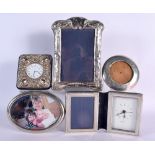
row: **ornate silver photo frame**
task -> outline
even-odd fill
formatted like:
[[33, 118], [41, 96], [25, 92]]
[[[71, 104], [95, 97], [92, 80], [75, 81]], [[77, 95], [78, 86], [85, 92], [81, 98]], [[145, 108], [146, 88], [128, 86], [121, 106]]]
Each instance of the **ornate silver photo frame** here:
[[122, 134], [137, 135], [139, 135], [140, 125], [141, 114], [142, 104], [142, 94], [134, 93], [116, 92], [109, 92], [108, 95], [108, 108], [107, 127], [107, 131], [110, 132]]
[[50, 128], [54, 128], [56, 127], [63, 121], [65, 113], [65, 109], [63, 104], [61, 100], [54, 95], [46, 92], [34, 91], [30, 92], [26, 92], [18, 95], [14, 98], [12, 100], [9, 104], [7, 110], [7, 111], [9, 118], [12, 122], [14, 124], [21, 129], [23, 129], [26, 131], [32, 131], [34, 132], [39, 131], [43, 131]]
[[96, 92], [69, 92], [67, 93], [66, 94], [66, 132], [87, 132], [92, 131], [94, 132], [98, 130], [98, 118], [99, 100], [99, 94]]
[[118, 55], [110, 58], [105, 62], [103, 67], [102, 70], [103, 78], [106, 84], [111, 88], [115, 90], [121, 90], [119, 91], [128, 90], [126, 89], [130, 88], [134, 87], [137, 83], [139, 79], [139, 71], [137, 65], [130, 59], [124, 56]]
[[101, 63], [101, 42], [103, 27], [104, 27], [102, 23], [98, 21], [91, 21], [84, 18], [76, 17], [66, 20], [61, 20], [57, 21], [52, 25], [52, 29], [54, 33], [54, 43], [55, 47], [54, 54], [53, 75], [52, 80], [52, 89], [62, 89], [70, 87], [86, 87], [98, 90], [100, 90], [102, 86]]

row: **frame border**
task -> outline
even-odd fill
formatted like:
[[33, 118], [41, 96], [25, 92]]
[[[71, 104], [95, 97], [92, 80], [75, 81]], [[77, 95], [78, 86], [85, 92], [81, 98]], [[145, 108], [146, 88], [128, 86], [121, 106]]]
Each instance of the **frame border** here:
[[[142, 107], [143, 95], [138, 93], [134, 93], [118, 92], [112, 92], [112, 91], [108, 93], [108, 110], [107, 125], [107, 132], [117, 133], [124, 134], [133, 135], [138, 136], [140, 131], [140, 127], [141, 115]], [[112, 129], [112, 109], [113, 97], [122, 97], [131, 98], [135, 98], [139, 101], [137, 102], [138, 106], [137, 109], [136, 128], [134, 132], [133, 132], [122, 130]]]
[[[60, 125], [64, 119], [65, 115], [65, 108], [62, 101], [57, 97], [55, 95], [48, 93], [50, 92], [34, 91], [28, 91], [23, 93], [22, 93], [14, 97], [10, 102], [7, 107], [7, 114], [8, 118], [12, 124], [22, 131], [26, 132], [35, 133], [41, 133], [46, 131], [52, 128], [53, 129]], [[61, 114], [57, 121], [53, 123], [53, 124], [48, 127], [44, 129], [38, 130], [33, 130], [27, 129], [18, 125], [12, 118], [11, 115], [10, 111], [12, 106], [16, 100], [26, 95], [34, 95], [32, 94], [36, 95], [43, 94], [48, 96], [52, 98], [56, 101], [57, 101], [60, 106], [61, 110]]]
[[[99, 106], [99, 93], [95, 92], [69, 92], [67, 93], [66, 94], [66, 115], [67, 113], [66, 118], [66, 132], [70, 132], [68, 133], [75, 132], [96, 132], [98, 129], [98, 122]], [[95, 101], [94, 99], [94, 124], [92, 129], [71, 129], [71, 98], [73, 97], [94, 97]]]
[[[52, 29], [54, 34], [54, 52], [53, 71], [52, 84], [52, 88], [56, 90], [71, 87], [87, 87], [96, 90], [101, 90], [102, 86], [102, 82], [101, 65], [101, 47], [102, 33], [104, 26], [101, 22], [97, 21], [91, 21], [81, 17], [74, 17], [66, 20], [61, 20], [57, 21], [52, 25]], [[92, 82], [67, 82], [61, 81], [61, 29], [95, 29], [95, 33], [94, 52], [94, 81]]]

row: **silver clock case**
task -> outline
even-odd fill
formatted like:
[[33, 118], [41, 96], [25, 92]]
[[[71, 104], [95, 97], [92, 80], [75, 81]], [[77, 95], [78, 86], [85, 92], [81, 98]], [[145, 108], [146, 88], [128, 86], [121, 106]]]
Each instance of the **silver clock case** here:
[[[135, 93], [119, 92], [114, 92], [112, 91], [108, 93], [108, 105], [107, 122], [107, 132], [122, 134], [124, 134], [138, 136], [140, 132], [140, 128], [141, 116], [142, 109], [143, 95], [139, 93]], [[136, 115], [137, 113], [136, 118], [136, 124], [135, 131], [130, 131], [117, 129], [113, 129], [112, 125], [113, 121], [112, 123], [112, 118], [113, 114], [112, 113], [113, 107], [114, 97], [126, 98], [126, 99], [130, 98], [133, 99], [137, 99], [137, 106]]]
[[[19, 57], [18, 67], [17, 76], [17, 80], [16, 85], [18, 89], [36, 90], [41, 89], [49, 89], [51, 87], [52, 79], [52, 56], [50, 55], [42, 54], [44, 55], [38, 54], [24, 54]], [[41, 66], [42, 66], [43, 71], [42, 75], [37, 78], [33, 78], [29, 77], [26, 71], [28, 66], [33, 65], [33, 64], [37, 64]]]
[[[117, 90], [121, 91], [126, 90], [135, 86], [137, 83], [139, 79], [139, 70], [136, 64], [130, 59], [124, 56], [118, 55], [116, 56], [114, 56], [110, 58], [105, 62], [103, 67], [102, 70], [103, 78], [106, 84], [111, 88], [115, 90]], [[133, 74], [132, 78], [129, 82], [124, 84], [120, 84], [116, 82], [113, 80], [112, 79], [109, 73], [109, 70], [112, 64], [116, 63], [114, 62], [118, 62], [121, 61], [127, 63], [131, 68], [133, 72]]]
[[[62, 89], [72, 87], [86, 87], [97, 90], [101, 90], [102, 86], [102, 82], [101, 63], [101, 47], [102, 33], [104, 26], [101, 22], [98, 21], [88, 20], [84, 18], [78, 17], [74, 17], [67, 20], [61, 20], [57, 21], [52, 25], [52, 29], [54, 33], [54, 59], [53, 68], [52, 87], [54, 89]], [[93, 82], [67, 82], [61, 81], [61, 38], [61, 30], [64, 29], [95, 29], [94, 48], [94, 78]]]

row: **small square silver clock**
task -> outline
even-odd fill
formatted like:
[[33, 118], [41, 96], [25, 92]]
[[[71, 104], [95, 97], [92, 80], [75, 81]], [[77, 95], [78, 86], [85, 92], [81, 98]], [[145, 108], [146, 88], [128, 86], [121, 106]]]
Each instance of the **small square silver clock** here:
[[16, 85], [18, 89], [48, 89], [51, 87], [52, 67], [52, 57], [49, 55], [42, 55], [32, 54], [28, 54], [26, 55], [21, 55], [19, 58], [18, 66], [17, 79], [17, 83]]
[[108, 110], [107, 127], [107, 131], [110, 132], [127, 134], [134, 135], [139, 135], [140, 121], [141, 116], [142, 98], [142, 94], [135, 93], [117, 92], [109, 92], [108, 95]]

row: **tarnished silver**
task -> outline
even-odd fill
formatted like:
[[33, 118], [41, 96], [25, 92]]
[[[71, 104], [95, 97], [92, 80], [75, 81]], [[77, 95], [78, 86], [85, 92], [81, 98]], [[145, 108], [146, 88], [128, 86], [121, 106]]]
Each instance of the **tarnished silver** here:
[[[49, 55], [43, 54], [45, 55], [37, 54], [24, 54], [19, 57], [18, 67], [17, 78], [17, 82], [16, 84], [17, 88], [22, 89], [30, 89], [28, 90], [35, 89], [49, 89], [51, 87], [52, 73], [52, 57]], [[26, 68], [30, 65], [35, 63], [41, 65], [43, 68], [43, 74], [38, 78], [34, 79], [29, 77], [26, 72]]]
[[[113, 92], [112, 91], [108, 93], [108, 106], [107, 123], [107, 131], [109, 132], [116, 133], [125, 134], [138, 136], [140, 132], [140, 128], [141, 114], [142, 109], [143, 95], [139, 93], [135, 93], [119, 92], [115, 92], [117, 91]], [[137, 99], [137, 107], [136, 111], [137, 115], [136, 120], [136, 126], [135, 131], [132, 131], [128, 130], [130, 131], [125, 130], [115, 129], [112, 128], [113, 124], [112, 120], [113, 114], [112, 115], [113, 107], [113, 98], [116, 97], [126, 98], [126, 100], [130, 98], [135, 99]]]
[[[137, 83], [139, 79], [139, 71], [137, 65], [130, 59], [124, 56], [118, 55], [116, 56], [114, 56], [108, 59], [105, 63], [102, 69], [103, 78], [106, 84], [111, 88], [115, 90], [121, 90], [119, 91], [128, 90], [126, 89], [130, 88], [134, 87]], [[122, 84], [117, 83], [114, 81], [112, 79], [109, 73], [110, 68], [115, 62], [119, 62], [117, 61], [122, 61], [128, 64], [131, 68], [133, 72], [133, 74], [132, 78], [128, 83]]]
[[[54, 33], [54, 48], [55, 46], [54, 53], [53, 74], [52, 81], [52, 88], [55, 89], [63, 89], [69, 87], [88, 87], [94, 89], [99, 90], [102, 88], [102, 84], [101, 65], [101, 46], [102, 32], [104, 27], [102, 23], [98, 21], [94, 21], [88, 20], [84, 18], [78, 17], [74, 17], [67, 20], [61, 20], [57, 21], [52, 25], [52, 29]], [[95, 29], [95, 36], [94, 41], [95, 39], [94, 46], [94, 81], [92, 82], [67, 82], [61, 81], [61, 38], [61, 30], [63, 29]]]
[[[97, 92], [69, 92], [67, 93], [66, 94], [66, 114], [67, 112], [66, 119], [66, 132], [91, 132], [89, 131], [93, 132], [96, 132], [98, 129], [98, 119], [99, 103], [99, 93]], [[72, 105], [71, 100], [72, 97], [94, 97], [94, 116], [92, 116], [94, 121], [93, 124], [93, 128], [89, 129], [72, 129], [71, 126], [71, 103]]]

